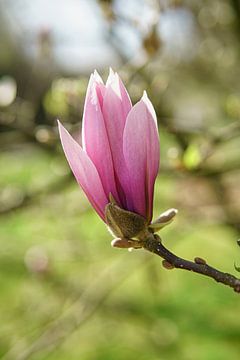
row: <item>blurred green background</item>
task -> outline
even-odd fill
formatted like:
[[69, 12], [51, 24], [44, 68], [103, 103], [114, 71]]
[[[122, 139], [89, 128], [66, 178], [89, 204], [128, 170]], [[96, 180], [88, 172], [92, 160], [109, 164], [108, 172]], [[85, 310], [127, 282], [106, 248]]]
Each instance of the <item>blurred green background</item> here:
[[41, 359], [58, 360], [124, 360], [128, 359], [151, 360], [238, 360], [240, 352], [240, 297], [230, 289], [198, 275], [178, 270], [168, 271], [162, 268], [160, 258], [142, 250], [128, 251], [110, 248], [111, 237], [103, 223], [92, 209], [71, 174], [60, 145], [56, 125], [57, 116], [73, 133], [80, 134], [82, 110], [89, 75], [96, 67], [105, 80], [110, 66], [118, 70], [135, 104], [145, 88], [156, 109], [161, 139], [161, 166], [156, 186], [154, 208], [155, 216], [173, 206], [180, 210], [173, 224], [162, 231], [162, 236], [167, 246], [177, 254], [190, 259], [200, 256], [219, 269], [237, 275], [233, 264], [240, 265], [240, 250], [236, 242], [239, 236], [240, 182], [240, 2], [219, 0], [179, 1], [161, 0], [108, 0], [103, 1], [71, 0], [0, 0], [0, 354], [1, 358], [7, 360]]

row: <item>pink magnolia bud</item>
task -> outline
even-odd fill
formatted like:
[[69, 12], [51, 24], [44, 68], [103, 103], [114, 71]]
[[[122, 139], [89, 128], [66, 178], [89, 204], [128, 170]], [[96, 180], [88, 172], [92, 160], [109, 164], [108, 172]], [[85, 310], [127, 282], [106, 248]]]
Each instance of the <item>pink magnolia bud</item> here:
[[111, 202], [111, 194], [120, 208], [136, 213], [144, 217], [150, 223], [152, 216], [154, 185], [159, 166], [159, 142], [156, 115], [152, 105], [145, 92], [139, 102], [132, 106], [128, 93], [117, 73], [111, 70], [105, 85], [96, 71], [91, 75], [86, 95], [83, 118], [82, 137], [83, 148], [76, 142], [59, 121], [59, 130], [62, 144], [65, 154], [76, 180], [82, 188], [92, 205], [100, 216], [105, 221], [105, 206]]

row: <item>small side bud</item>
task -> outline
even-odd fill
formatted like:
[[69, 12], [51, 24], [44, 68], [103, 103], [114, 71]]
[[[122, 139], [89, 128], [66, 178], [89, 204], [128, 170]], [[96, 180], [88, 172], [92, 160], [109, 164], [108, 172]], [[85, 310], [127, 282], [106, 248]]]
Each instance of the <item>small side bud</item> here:
[[234, 263], [234, 267], [237, 272], [240, 272], [240, 267], [236, 265], [235, 261]]
[[204, 265], [208, 264], [205, 262], [207, 261], [199, 257], [195, 257], [194, 260], [194, 262], [197, 264]]
[[170, 209], [169, 209], [163, 213], [153, 222], [149, 225], [149, 229], [153, 232], [157, 232], [167, 225], [171, 223], [178, 212], [178, 210], [173, 208], [172, 208]]
[[124, 248], [133, 249], [137, 249], [142, 248], [142, 246], [140, 242], [136, 240], [124, 238], [115, 238], [111, 243], [112, 247]]
[[173, 265], [166, 260], [164, 260], [163, 259], [162, 264], [164, 268], [169, 270], [174, 269], [174, 265]]
[[131, 238], [136, 237], [140, 233], [146, 229], [147, 223], [145, 219], [141, 216], [135, 213], [122, 209], [114, 203], [110, 203], [106, 205], [105, 212], [105, 218], [108, 226], [113, 234], [119, 238]]
[[124, 239], [118, 238], [116, 238], [112, 240], [111, 245], [112, 247], [123, 248], [131, 248], [132, 246], [128, 240], [129, 239], [122, 238]]

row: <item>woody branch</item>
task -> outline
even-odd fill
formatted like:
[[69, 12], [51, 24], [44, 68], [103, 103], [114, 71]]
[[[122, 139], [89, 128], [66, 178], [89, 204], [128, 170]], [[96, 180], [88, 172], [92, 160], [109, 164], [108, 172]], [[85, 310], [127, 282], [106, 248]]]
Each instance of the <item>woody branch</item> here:
[[147, 239], [146, 240], [143, 247], [147, 250], [163, 258], [163, 266], [168, 269], [178, 268], [194, 272], [211, 278], [217, 282], [221, 283], [232, 288], [235, 292], [240, 293], [240, 280], [233, 275], [218, 270], [207, 264], [207, 262], [201, 258], [197, 257], [192, 261], [186, 260], [174, 254], [170, 251], [163, 245], [161, 240], [159, 236], [155, 234]]

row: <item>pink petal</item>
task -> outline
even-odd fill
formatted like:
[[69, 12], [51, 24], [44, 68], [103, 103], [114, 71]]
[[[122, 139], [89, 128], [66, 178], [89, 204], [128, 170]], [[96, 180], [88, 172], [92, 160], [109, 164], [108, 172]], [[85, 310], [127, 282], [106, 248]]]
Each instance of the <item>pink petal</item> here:
[[[111, 68], [109, 74], [106, 84], [106, 90], [110, 90], [110, 94], [114, 93], [118, 102], [117, 106], [118, 106], [122, 116], [124, 119], [124, 125], [128, 114], [132, 107], [132, 104], [128, 93], [118, 74], [113, 72]], [[109, 101], [106, 99], [104, 99], [104, 102]], [[107, 97], [106, 93], [104, 97]], [[109, 103], [107, 102], [106, 106]]]
[[108, 200], [106, 196], [98, 173], [94, 165], [91, 160], [76, 141], [72, 137], [59, 121], [58, 122], [59, 130], [61, 141], [66, 157], [74, 175], [77, 181], [82, 188], [89, 200], [92, 205], [103, 220], [105, 221], [104, 210], [105, 212], [105, 207], [108, 202]]
[[[105, 95], [106, 88], [104, 84], [102, 79], [96, 70], [93, 71], [95, 72], [91, 75], [89, 83], [87, 92], [86, 97], [86, 99], [88, 95], [88, 91], [90, 91], [92, 84], [95, 82], [96, 85], [97, 83], [96, 90], [98, 98], [101, 107], [102, 109], [104, 95]], [[90, 84], [91, 82], [91, 86]]]
[[159, 139], [155, 113], [152, 105], [145, 93], [140, 101], [133, 107], [128, 116], [127, 119], [123, 137], [123, 151], [129, 174], [131, 193], [133, 204], [133, 208], [132, 210], [147, 218], [150, 221], [152, 217], [153, 193], [155, 180], [158, 172], [159, 162]]
[[101, 104], [105, 89], [103, 85], [99, 81], [101, 80], [96, 80], [96, 74], [91, 76], [88, 87], [84, 108], [82, 132], [83, 148], [86, 152], [96, 167], [103, 185], [104, 190], [107, 197], [108, 197], [110, 192], [119, 203], [119, 198], [116, 186], [114, 172], [111, 150], [104, 120], [102, 113]]
[[126, 208], [127, 205], [124, 192], [122, 188], [126, 188], [128, 181], [127, 170], [123, 154], [123, 133], [126, 121], [127, 116], [132, 107], [131, 101], [127, 92], [122, 82], [117, 73], [114, 73], [110, 68], [110, 72], [107, 80], [106, 87], [106, 91], [104, 96], [103, 105], [103, 114], [105, 122], [109, 140], [112, 155], [113, 159], [113, 163], [115, 171], [116, 180], [118, 185], [119, 193], [123, 207]]

